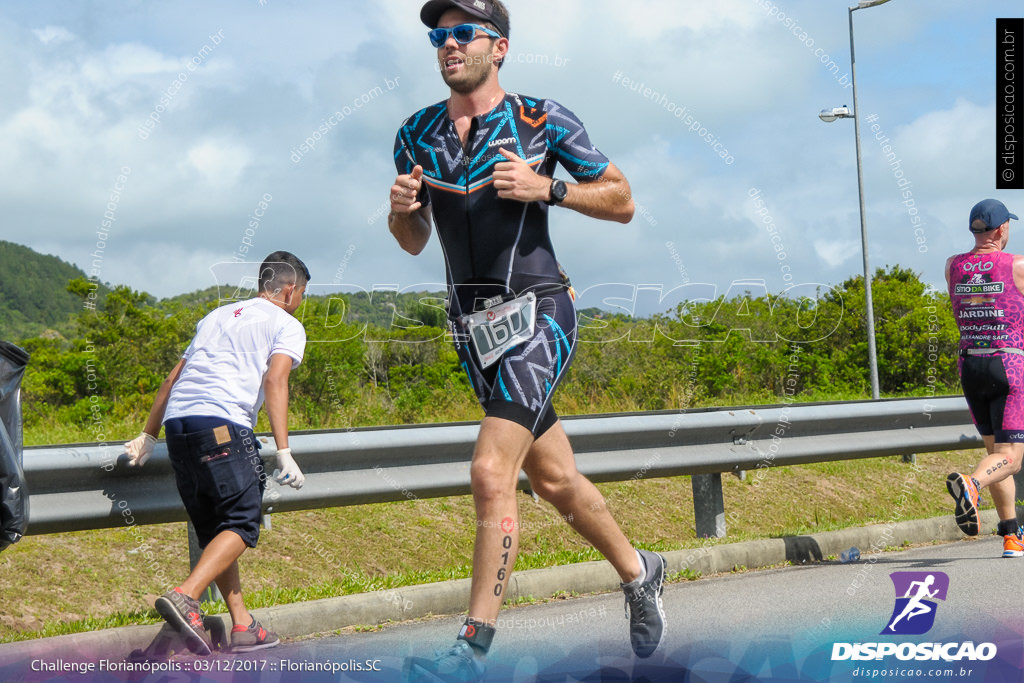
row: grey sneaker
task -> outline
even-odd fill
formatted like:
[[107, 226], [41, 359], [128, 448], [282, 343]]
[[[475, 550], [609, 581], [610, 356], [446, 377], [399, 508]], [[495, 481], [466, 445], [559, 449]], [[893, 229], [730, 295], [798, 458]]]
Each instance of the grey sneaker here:
[[428, 682], [433, 683], [465, 683], [482, 681], [485, 668], [484, 663], [478, 660], [474, 654], [472, 646], [464, 640], [459, 640], [446, 652], [435, 652], [435, 659], [412, 657], [407, 659], [403, 668], [403, 681], [410, 683]]
[[665, 618], [661, 597], [664, 589], [665, 559], [659, 554], [643, 550], [638, 551], [645, 566], [646, 575], [645, 580], [636, 585], [632, 584], [621, 584], [625, 597], [627, 615], [630, 621], [630, 640], [633, 651], [640, 658], [650, 657], [663, 640], [665, 631]]
[[195, 654], [208, 655], [212, 653], [212, 644], [203, 624], [203, 615], [198, 602], [186, 594], [181, 592], [176, 588], [157, 599], [155, 603], [155, 609], [167, 622], [181, 634], [187, 645]]
[[247, 627], [240, 625], [235, 625], [232, 629], [230, 637], [231, 641], [231, 651], [235, 653], [249, 652], [274, 647], [280, 644], [280, 640], [276, 633], [268, 631], [253, 617], [251, 625]]

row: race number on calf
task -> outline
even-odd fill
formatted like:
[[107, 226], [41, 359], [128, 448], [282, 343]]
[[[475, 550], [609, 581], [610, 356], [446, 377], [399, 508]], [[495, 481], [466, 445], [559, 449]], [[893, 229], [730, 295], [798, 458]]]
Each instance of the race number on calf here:
[[464, 316], [464, 322], [467, 328], [482, 367], [486, 368], [495, 362], [509, 349], [518, 344], [531, 338], [534, 332], [536, 311], [536, 297], [532, 291], [523, 296], [476, 313]]

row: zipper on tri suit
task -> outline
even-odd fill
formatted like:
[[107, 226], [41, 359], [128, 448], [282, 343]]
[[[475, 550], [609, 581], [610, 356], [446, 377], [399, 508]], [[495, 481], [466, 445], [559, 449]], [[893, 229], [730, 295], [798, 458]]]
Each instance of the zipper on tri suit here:
[[470, 172], [471, 154], [473, 146], [473, 142], [478, 129], [478, 119], [474, 116], [471, 120], [466, 142], [463, 146], [464, 174], [465, 187], [464, 206], [469, 251], [473, 278], [477, 279], [477, 273], [475, 269], [476, 263], [473, 257], [475, 253], [473, 241], [473, 226], [470, 221]]

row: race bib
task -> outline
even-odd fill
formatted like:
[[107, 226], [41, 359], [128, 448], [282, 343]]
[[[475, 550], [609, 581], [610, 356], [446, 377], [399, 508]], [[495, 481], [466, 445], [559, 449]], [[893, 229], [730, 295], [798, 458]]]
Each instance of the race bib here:
[[484, 369], [497, 361], [507, 350], [524, 341], [531, 339], [534, 333], [536, 313], [536, 297], [532, 291], [524, 296], [463, 317], [464, 322], [481, 365]]

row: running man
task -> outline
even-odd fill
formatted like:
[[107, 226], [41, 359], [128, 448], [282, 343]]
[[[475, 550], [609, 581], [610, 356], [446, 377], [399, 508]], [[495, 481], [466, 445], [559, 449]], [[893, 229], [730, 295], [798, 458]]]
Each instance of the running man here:
[[[551, 503], [618, 571], [630, 613], [630, 641], [637, 656], [649, 657], [664, 637], [662, 599], [665, 559], [656, 553], [634, 549], [616, 524], [597, 489], [577, 471], [570, 443], [551, 405], [552, 394], [570, 364], [576, 344], [576, 315], [568, 282], [555, 257], [548, 231], [548, 211], [573, 210], [594, 218], [629, 223], [635, 210], [624, 174], [594, 147], [579, 119], [559, 103], [503, 91], [497, 75], [509, 50], [509, 15], [500, 0], [430, 0], [420, 14], [451, 96], [408, 117], [397, 134], [394, 154], [398, 175], [391, 189], [390, 230], [402, 249], [414, 255], [424, 250], [435, 224], [445, 257], [450, 294], [448, 316], [459, 358], [485, 411], [471, 465], [471, 482], [477, 518], [473, 576], [468, 616], [451, 651], [436, 660], [409, 659], [406, 674], [414, 680], [471, 680], [481, 676], [518, 549], [519, 533], [516, 486], [520, 470], [527, 472], [532, 490]], [[557, 162], [575, 179], [575, 183], [554, 177]]]
[[916, 616], [930, 613], [934, 609], [922, 601], [926, 598], [930, 598], [939, 593], [938, 587], [933, 591], [927, 590], [935, 583], [935, 575], [929, 574], [924, 581], [917, 581], [911, 582], [904, 597], [909, 599], [903, 611], [888, 626], [889, 631], [895, 632], [894, 628], [897, 623], [905, 617], [907, 621]]
[[304, 479], [288, 448], [288, 377], [303, 358], [306, 336], [302, 324], [292, 315], [299, 307], [310, 276], [303, 262], [289, 252], [279, 251], [267, 256], [258, 273], [259, 297], [219, 307], [198, 322], [196, 336], [160, 388], [142, 434], [124, 445], [132, 466], [142, 466], [151, 455], [162, 424], [166, 431], [167, 449], [183, 504], [195, 528], [202, 554], [186, 581], [156, 600], [156, 609], [182, 636], [192, 651], [207, 656], [213, 648], [198, 601], [203, 590], [215, 580], [224, 598], [234, 625], [230, 637], [232, 652], [246, 652], [276, 646], [281, 641], [247, 611], [241, 593], [238, 560], [247, 547], [255, 547], [259, 537], [262, 499], [266, 477], [253, 431], [263, 398], [277, 448], [278, 482], [300, 488]]
[[970, 252], [949, 257], [946, 263], [946, 279], [954, 313], [961, 335], [958, 367], [965, 396], [974, 422], [983, 439], [987, 453], [970, 477], [954, 472], [947, 477], [947, 488], [956, 502], [955, 512], [957, 524], [966, 535], [978, 535], [980, 528], [978, 508], [980, 488], [989, 487], [999, 518], [997, 533], [1004, 537], [1003, 557], [1024, 557], [1024, 532], [1016, 517], [1014, 474], [1019, 471], [1024, 450], [1024, 257], [1004, 252], [1008, 240], [1009, 220], [1017, 218], [998, 200], [986, 199], [973, 206], [969, 219], [969, 230], [974, 233], [975, 245]]

